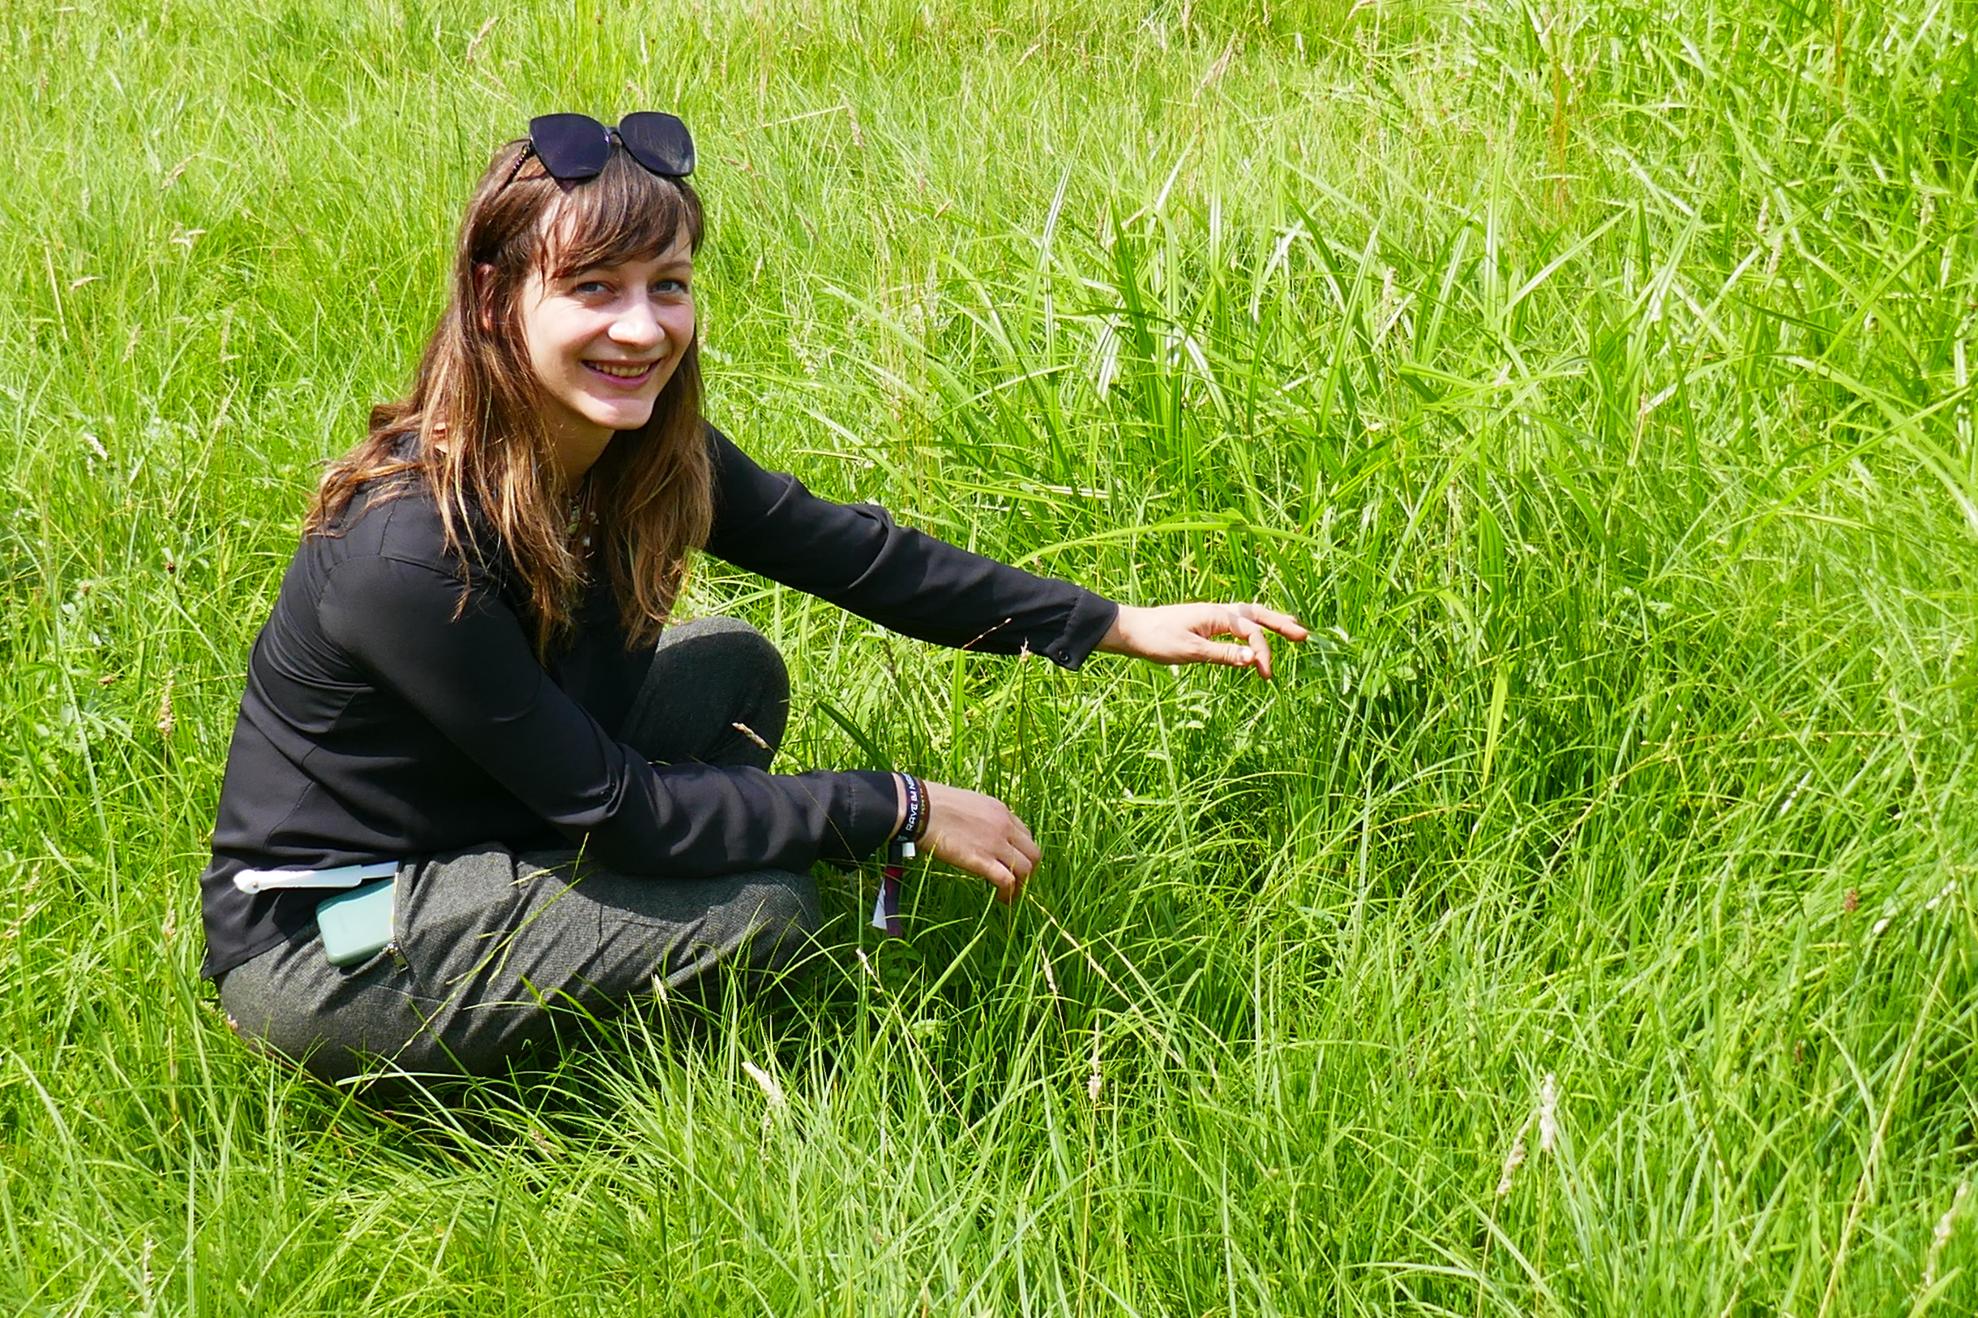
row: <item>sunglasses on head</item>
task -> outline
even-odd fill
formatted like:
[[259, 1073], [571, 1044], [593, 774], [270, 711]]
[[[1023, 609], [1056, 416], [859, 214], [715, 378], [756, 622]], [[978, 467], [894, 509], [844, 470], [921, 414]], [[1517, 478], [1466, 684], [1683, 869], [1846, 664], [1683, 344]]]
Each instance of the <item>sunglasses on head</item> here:
[[536, 116], [529, 121], [529, 144], [519, 156], [504, 186], [511, 182], [530, 155], [539, 159], [548, 175], [562, 182], [574, 182], [594, 177], [604, 169], [614, 145], [621, 145], [643, 168], [660, 177], [679, 178], [692, 174], [696, 157], [691, 135], [681, 118], [662, 112], [639, 112], [626, 115], [617, 126], [607, 126], [589, 116], [572, 112]]

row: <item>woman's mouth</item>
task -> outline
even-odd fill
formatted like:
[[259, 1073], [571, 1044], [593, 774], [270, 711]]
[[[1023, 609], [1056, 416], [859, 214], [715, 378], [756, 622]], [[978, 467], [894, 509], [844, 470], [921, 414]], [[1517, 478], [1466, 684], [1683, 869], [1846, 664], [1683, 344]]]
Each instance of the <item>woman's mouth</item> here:
[[586, 361], [582, 364], [594, 375], [601, 377], [615, 387], [627, 389], [636, 389], [643, 386], [652, 376], [657, 367], [658, 362], [632, 362]]

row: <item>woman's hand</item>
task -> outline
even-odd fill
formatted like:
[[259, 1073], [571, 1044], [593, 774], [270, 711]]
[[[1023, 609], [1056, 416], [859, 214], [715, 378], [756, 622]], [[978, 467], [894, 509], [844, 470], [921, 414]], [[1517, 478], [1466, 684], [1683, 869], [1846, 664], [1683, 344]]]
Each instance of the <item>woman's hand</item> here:
[[1041, 853], [1025, 824], [1000, 800], [978, 792], [934, 782], [926, 782], [927, 825], [916, 850], [929, 853], [948, 864], [986, 879], [995, 887], [998, 900], [1007, 904], [1015, 899], [1041, 859]]
[[[1121, 605], [1114, 625], [1098, 645], [1101, 650], [1169, 664], [1208, 662], [1253, 669], [1261, 679], [1273, 676], [1267, 631], [1300, 643], [1310, 634], [1295, 618], [1254, 603], [1215, 604], [1197, 603], [1144, 608]], [[1212, 637], [1234, 635], [1241, 643], [1216, 642]]]

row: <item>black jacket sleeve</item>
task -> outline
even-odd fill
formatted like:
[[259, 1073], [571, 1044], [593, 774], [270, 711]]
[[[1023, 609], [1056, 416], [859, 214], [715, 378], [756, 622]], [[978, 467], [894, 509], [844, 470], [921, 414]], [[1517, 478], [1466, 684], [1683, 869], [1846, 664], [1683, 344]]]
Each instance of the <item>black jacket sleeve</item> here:
[[1117, 604], [1063, 581], [1035, 576], [898, 525], [876, 505], [843, 505], [817, 498], [792, 476], [764, 471], [715, 428], [708, 427], [714, 460], [715, 520], [707, 549], [730, 563], [818, 596], [905, 635], [954, 647], [1000, 654], [1039, 653], [1067, 668], [1077, 668], [1109, 630], [1117, 614]]
[[464, 611], [456, 617], [460, 580], [426, 563], [368, 554], [347, 559], [333, 567], [318, 604], [324, 632], [385, 687], [393, 691], [520, 801], [603, 864], [624, 872], [696, 877], [758, 867], [804, 870], [817, 858], [855, 861], [882, 845], [895, 823], [898, 800], [889, 774], [833, 771], [778, 776], [750, 768], [699, 765], [651, 766], [632, 748], [618, 743], [538, 664], [516, 615], [488, 588], [471, 589]]

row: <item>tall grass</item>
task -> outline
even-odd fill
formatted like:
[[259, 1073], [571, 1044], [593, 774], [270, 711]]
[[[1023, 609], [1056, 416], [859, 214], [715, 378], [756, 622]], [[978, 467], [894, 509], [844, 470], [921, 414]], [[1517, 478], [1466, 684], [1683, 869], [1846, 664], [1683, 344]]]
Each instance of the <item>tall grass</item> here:
[[[0, 1240], [0, 1301], [27, 1312], [1504, 1313], [1967, 1312], [1973, 1310], [1974, 733], [1978, 449], [1972, 436], [1978, 69], [1965, 5], [1536, 7], [886, 0], [484, 10], [456, 3], [87, 3], [4, 14], [0, 84], [12, 179], [0, 196], [0, 708]], [[762, 458], [970, 546], [1132, 601], [1267, 597], [1318, 629], [1271, 686], [1095, 659], [1082, 674], [928, 649], [709, 562], [692, 604], [751, 617], [786, 649], [799, 687], [791, 766], [865, 764], [864, 742], [932, 776], [1003, 793], [1034, 826], [1048, 862], [1014, 914], [937, 872], [912, 885], [914, 937], [882, 945], [859, 925], [872, 876], [826, 880], [835, 932], [783, 1001], [635, 1021], [547, 1077], [381, 1107], [304, 1084], [236, 1046], [199, 981], [195, 891], [248, 643], [270, 603], [318, 462], [356, 439], [368, 404], [401, 388], [435, 311], [456, 211], [493, 144], [545, 108], [677, 109], [701, 141], [712, 234], [699, 277], [713, 416]]]

